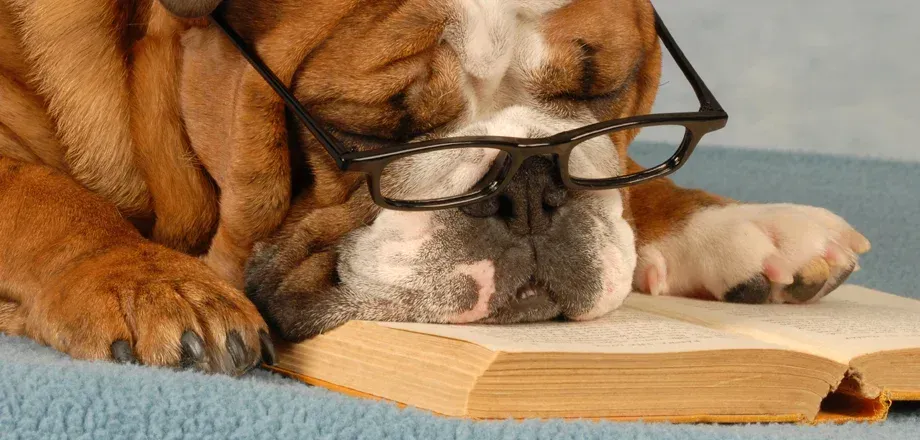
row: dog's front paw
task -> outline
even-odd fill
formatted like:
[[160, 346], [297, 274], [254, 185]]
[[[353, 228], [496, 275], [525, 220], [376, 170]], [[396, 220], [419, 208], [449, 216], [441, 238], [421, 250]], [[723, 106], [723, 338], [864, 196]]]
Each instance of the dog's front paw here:
[[642, 292], [660, 295], [714, 297], [728, 302], [755, 303], [777, 302], [800, 303], [817, 300], [841, 285], [858, 266], [858, 255], [869, 251], [870, 242], [840, 217], [824, 209], [810, 206], [784, 204], [744, 205], [739, 204], [707, 209], [694, 214], [679, 230], [658, 241], [644, 245], [639, 250], [639, 259], [634, 279], [635, 288]]
[[260, 360], [273, 363], [274, 354], [265, 323], [254, 306], [243, 294], [220, 279], [201, 262], [193, 258], [155, 245], [143, 244], [111, 250], [89, 257], [56, 278], [56, 282], [35, 299], [25, 315], [26, 334], [78, 359], [104, 359], [148, 365], [192, 368], [207, 372], [240, 374], [259, 364]]

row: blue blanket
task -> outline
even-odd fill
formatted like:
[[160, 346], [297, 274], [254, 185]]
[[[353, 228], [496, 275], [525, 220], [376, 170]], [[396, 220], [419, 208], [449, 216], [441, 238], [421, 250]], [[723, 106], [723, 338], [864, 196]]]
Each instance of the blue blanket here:
[[[878, 425], [855, 424], [813, 427], [786, 425], [680, 425], [629, 423], [541, 421], [474, 422], [437, 417], [416, 409], [399, 410], [395, 405], [351, 398], [260, 371], [239, 379], [103, 363], [77, 362], [23, 339], [0, 336], [0, 439], [41, 439], [64, 438], [106, 439], [203, 438], [230, 439], [283, 438], [334, 439], [376, 438], [435, 439], [518, 439], [547, 438], [566, 439], [621, 438], [777, 439], [790, 437], [867, 439], [916, 438], [920, 429], [920, 403], [896, 405], [888, 421]], [[784, 201], [824, 206], [844, 216], [873, 242], [873, 249], [862, 261], [863, 270], [853, 275], [851, 282], [920, 299], [918, 266], [920, 245], [920, 165], [916, 164], [793, 154], [701, 148], [674, 179], [685, 185], [703, 188], [742, 200], [761, 202]]]

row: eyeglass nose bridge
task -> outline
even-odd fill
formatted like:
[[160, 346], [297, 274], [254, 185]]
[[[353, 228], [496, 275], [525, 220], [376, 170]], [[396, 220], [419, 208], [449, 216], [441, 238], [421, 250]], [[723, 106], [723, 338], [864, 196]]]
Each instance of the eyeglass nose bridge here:
[[565, 139], [567, 140], [556, 142], [548, 142], [544, 145], [535, 146], [521, 147], [524, 153], [519, 153], [517, 159], [519, 167], [527, 159], [534, 156], [551, 156], [552, 159], [556, 166], [556, 171], [563, 182], [566, 186], [574, 188], [576, 186], [572, 181], [568, 171], [568, 164], [571, 153], [577, 146], [588, 139]]
[[[509, 185], [526, 160], [536, 156], [550, 156], [563, 183], [568, 187], [574, 188], [576, 187], [568, 173], [567, 165], [571, 151], [584, 140], [577, 139], [560, 142], [547, 142], [543, 144], [532, 145], [516, 145], [503, 148], [512, 160], [506, 171], [502, 174], [501, 167], [495, 166], [491, 172], [501, 173], [493, 180], [494, 186], [489, 189], [488, 196], [493, 196], [499, 193]], [[484, 178], [485, 182], [490, 179]]]

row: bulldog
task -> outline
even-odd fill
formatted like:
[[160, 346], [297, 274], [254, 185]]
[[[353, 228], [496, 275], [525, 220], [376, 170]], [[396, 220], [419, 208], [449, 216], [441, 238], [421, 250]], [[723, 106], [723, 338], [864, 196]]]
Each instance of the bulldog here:
[[[238, 374], [275, 357], [268, 331], [295, 342], [355, 319], [458, 323], [507, 323], [553, 319], [589, 320], [615, 310], [630, 291], [748, 303], [815, 301], [837, 288], [855, 268], [870, 242], [840, 217], [822, 208], [787, 204], [748, 204], [676, 185], [665, 176], [681, 165], [706, 129], [686, 113], [681, 121], [649, 115], [659, 86], [662, 55], [676, 57], [701, 100], [701, 116], [722, 110], [676, 46], [647, 0], [318, 0], [304, 3], [287, 0], [73, 0], [0, 0], [0, 318], [0, 332], [27, 336], [80, 359], [101, 359]], [[683, 123], [675, 154], [659, 166], [643, 167], [628, 154], [631, 141], [650, 121]], [[462, 145], [431, 146], [450, 139], [479, 139]], [[373, 155], [377, 165], [354, 165]]]

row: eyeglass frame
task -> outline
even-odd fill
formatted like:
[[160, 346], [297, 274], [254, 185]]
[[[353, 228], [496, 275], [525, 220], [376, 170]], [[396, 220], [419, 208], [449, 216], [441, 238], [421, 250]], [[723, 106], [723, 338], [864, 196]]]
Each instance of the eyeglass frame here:
[[[478, 202], [499, 194], [506, 187], [525, 160], [533, 156], [553, 155], [563, 183], [569, 188], [587, 190], [615, 189], [630, 186], [672, 174], [682, 167], [704, 135], [722, 128], [727, 124], [728, 115], [685, 56], [664, 24], [657, 11], [653, 10], [657, 34], [693, 89], [700, 105], [698, 112], [676, 112], [640, 115], [600, 122], [540, 138], [521, 138], [497, 136], [476, 136], [454, 137], [418, 142], [407, 142], [366, 151], [353, 151], [346, 148], [309, 114], [288, 89], [243, 40], [241, 36], [216, 12], [210, 15], [211, 22], [215, 23], [253, 67], [282, 99], [293, 114], [310, 132], [334, 160], [342, 172], [365, 172], [371, 197], [377, 205], [389, 209], [407, 211], [425, 211], [460, 207]], [[456, 196], [417, 201], [389, 199], [382, 194], [380, 180], [384, 169], [393, 161], [417, 154], [457, 148], [488, 148], [501, 150], [511, 158], [511, 166], [495, 167], [480, 182], [487, 182], [479, 190]], [[663, 125], [679, 125], [685, 128], [684, 138], [674, 154], [662, 164], [632, 174], [600, 179], [584, 179], [571, 176], [568, 169], [569, 155], [576, 146], [585, 140], [623, 130]]]

